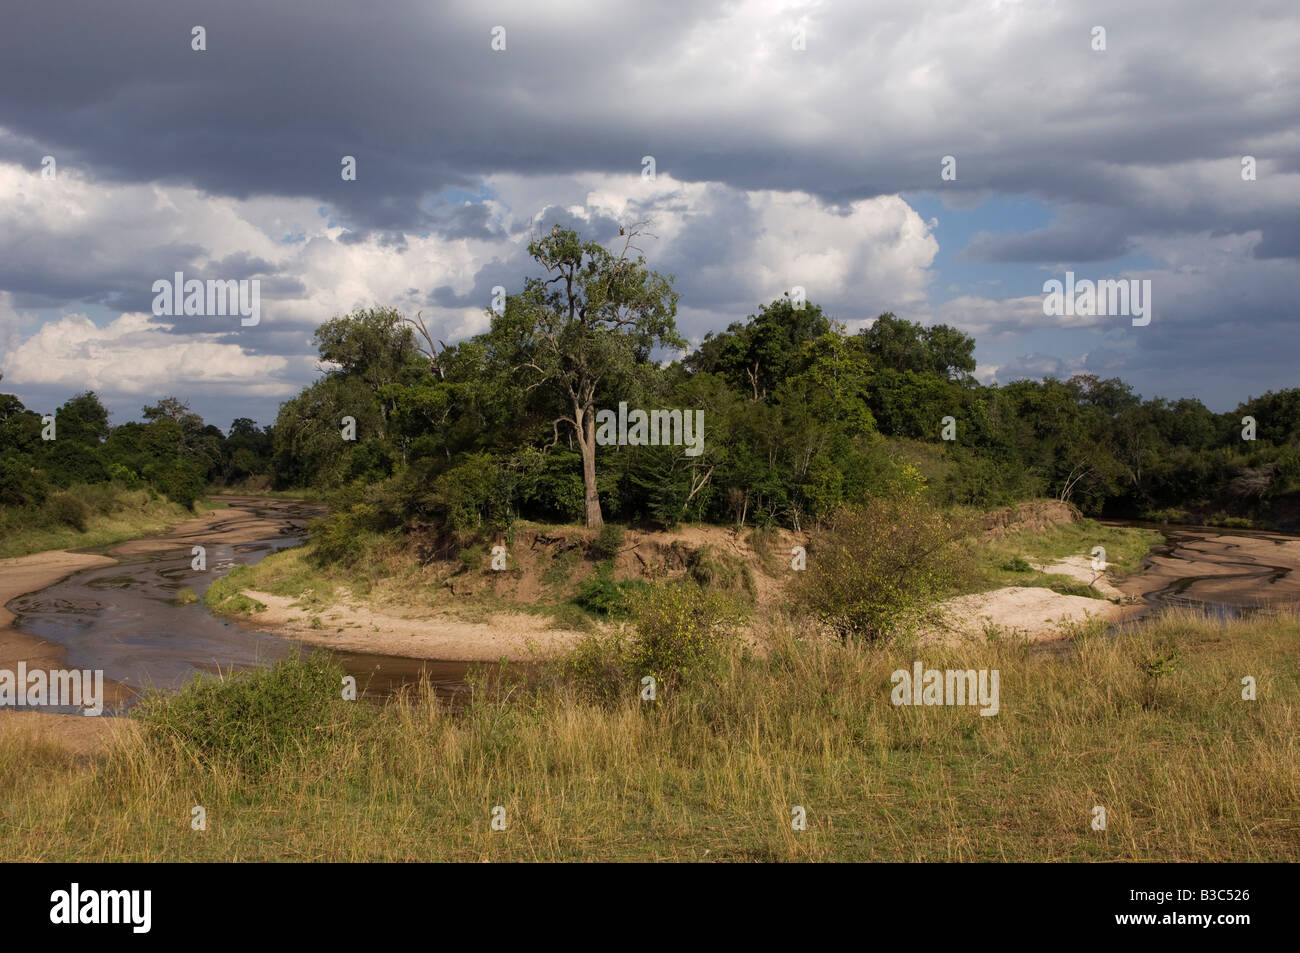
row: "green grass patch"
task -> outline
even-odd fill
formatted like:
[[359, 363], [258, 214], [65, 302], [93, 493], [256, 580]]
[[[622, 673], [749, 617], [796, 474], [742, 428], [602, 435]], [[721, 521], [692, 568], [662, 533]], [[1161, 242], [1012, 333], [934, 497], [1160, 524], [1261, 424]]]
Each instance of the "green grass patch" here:
[[169, 501], [155, 492], [145, 489], [130, 490], [112, 484], [76, 485], [54, 494], [40, 507], [0, 507], [0, 559], [59, 549], [101, 549], [124, 541], [159, 532], [184, 521], [211, 511], [215, 507], [204, 501], [197, 502], [193, 510]]

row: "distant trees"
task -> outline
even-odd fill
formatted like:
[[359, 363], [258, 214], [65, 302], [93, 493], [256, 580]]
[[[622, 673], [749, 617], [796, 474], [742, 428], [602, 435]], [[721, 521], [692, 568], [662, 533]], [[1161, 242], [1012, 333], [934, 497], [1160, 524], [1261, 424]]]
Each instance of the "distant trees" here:
[[51, 492], [77, 484], [117, 483], [128, 488], [147, 486], [184, 505], [192, 506], [213, 482], [227, 482], [267, 471], [270, 465], [271, 430], [259, 431], [251, 420], [235, 421], [230, 439], [214, 426], [208, 425], [179, 398], [169, 397], [142, 409], [143, 421], [110, 426], [108, 411], [96, 393], [88, 391], [73, 396], [54, 411], [54, 440], [43, 440], [41, 415], [24, 407], [14, 394], [0, 394], [0, 505], [27, 507], [44, 505]]
[[[210, 484], [269, 474], [276, 485], [338, 489], [340, 520], [330, 536], [343, 548], [363, 530], [426, 523], [463, 530], [505, 526], [520, 516], [549, 521], [695, 521], [804, 528], [821, 525], [844, 508], [924, 494], [933, 502], [992, 506], [1041, 495], [1071, 501], [1090, 513], [1125, 515], [1192, 509], [1254, 512], [1300, 490], [1300, 388], [1265, 394], [1219, 415], [1192, 398], [1143, 400], [1122, 380], [1091, 375], [983, 386], [975, 378], [974, 339], [947, 325], [923, 326], [886, 312], [855, 334], [817, 305], [781, 297], [704, 339], [680, 360], [673, 281], [650, 270], [634, 245], [636, 226], [613, 251], [559, 226], [528, 245], [537, 269], [482, 333], [446, 347], [422, 323], [387, 307], [366, 308], [327, 320], [315, 333], [323, 376], [281, 406], [274, 428], [239, 417], [224, 435], [174, 396], [143, 407], [143, 421], [113, 425], [95, 393], [78, 393], [55, 411], [59, 440], [41, 440], [41, 415], [0, 393], [0, 505], [41, 505], [49, 487], [109, 480], [158, 490], [190, 503]], [[703, 411], [704, 439], [691, 455], [680, 445], [596, 445], [596, 414], [623, 401], [633, 408]], [[1256, 420], [1256, 440], [1243, 440], [1243, 415]], [[344, 418], [355, 422], [355, 439], [345, 439]]]

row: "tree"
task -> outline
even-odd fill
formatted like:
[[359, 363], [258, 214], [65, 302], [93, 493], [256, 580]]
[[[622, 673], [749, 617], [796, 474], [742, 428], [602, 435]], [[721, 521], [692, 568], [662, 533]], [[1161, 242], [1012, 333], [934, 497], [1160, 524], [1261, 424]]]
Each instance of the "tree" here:
[[688, 371], [721, 374], [731, 386], [747, 394], [753, 402], [768, 398], [784, 380], [807, 367], [806, 346], [828, 332], [831, 324], [819, 306], [810, 303], [798, 308], [787, 296], [760, 307], [759, 314], [749, 316], [745, 324], [733, 323], [721, 335], [707, 334], [699, 349], [685, 361]]
[[108, 412], [96, 394], [92, 390], [77, 395], [70, 399], [56, 411], [56, 425], [59, 438], [69, 440], [91, 447], [99, 446], [109, 433]]
[[349, 315], [331, 319], [317, 329], [314, 338], [322, 361], [336, 365], [330, 375], [360, 379], [374, 395], [380, 415], [378, 437], [387, 437], [389, 420], [396, 409], [396, 397], [391, 385], [412, 382], [431, 373], [429, 361], [421, 356], [411, 327], [396, 309], [383, 307], [359, 310]]
[[541, 389], [556, 399], [564, 412], [553, 420], [554, 445], [559, 442], [559, 425], [570, 426], [582, 458], [585, 522], [592, 529], [604, 525], [596, 482], [595, 414], [598, 395], [629, 385], [639, 368], [651, 367], [650, 357], [656, 347], [685, 348], [686, 342], [675, 330], [677, 295], [671, 289], [672, 279], [648, 270], [633, 241], [640, 233], [637, 224], [628, 229], [622, 251], [616, 256], [595, 241], [582, 241], [576, 231], [556, 226], [548, 236], [530, 241], [529, 254], [544, 268], [547, 277], [528, 278], [523, 292], [515, 298], [514, 314], [507, 300], [507, 314], [493, 321], [506, 334], [518, 334], [520, 347], [518, 371], [526, 375], [528, 390]]

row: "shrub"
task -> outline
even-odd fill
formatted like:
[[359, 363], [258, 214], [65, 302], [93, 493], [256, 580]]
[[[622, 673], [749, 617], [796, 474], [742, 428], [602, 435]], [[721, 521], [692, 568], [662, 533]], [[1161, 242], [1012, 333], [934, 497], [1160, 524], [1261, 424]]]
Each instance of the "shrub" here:
[[573, 601], [583, 609], [594, 614], [606, 617], [614, 617], [626, 615], [632, 606], [632, 597], [637, 593], [648, 589], [648, 584], [641, 580], [631, 580], [616, 582], [612, 575], [612, 567], [608, 563], [601, 566], [595, 575], [583, 582], [577, 589]]
[[45, 502], [47, 493], [44, 483], [33, 471], [24, 457], [0, 459], [0, 505], [27, 506], [39, 505]]
[[192, 757], [208, 767], [231, 768], [250, 774], [272, 767], [290, 755], [304, 754], [323, 741], [330, 739], [344, 723], [349, 705], [341, 699], [342, 671], [326, 652], [315, 652], [306, 659], [285, 659], [272, 667], [216, 678], [199, 675], [178, 694], [157, 692], [146, 695], [134, 713], [151, 745], [162, 749], [162, 753]]
[[956, 543], [971, 530], [966, 519], [947, 515], [922, 500], [901, 498], [876, 500], [862, 508], [841, 508], [813, 537], [808, 548], [808, 566], [793, 585], [795, 601], [844, 638], [881, 639], [918, 621], [935, 598], [955, 585], [967, 568]]
[[373, 537], [373, 527], [378, 515], [375, 507], [368, 503], [358, 503], [345, 510], [335, 512], [310, 524], [310, 533], [313, 544], [309, 559], [312, 564], [319, 568], [336, 565], [346, 569], [355, 566], [367, 554], [367, 541]]
[[87, 528], [87, 521], [90, 515], [90, 509], [82, 500], [66, 492], [60, 492], [50, 496], [46, 504], [52, 522], [71, 527], [79, 532], [85, 532]]
[[1024, 573], [1034, 571], [1030, 563], [1023, 556], [1017, 556], [1002, 563], [1001, 568], [1005, 571]]
[[651, 587], [636, 595], [633, 605], [635, 636], [629, 649], [628, 660], [637, 679], [645, 675], [654, 676], [659, 684], [669, 687], [706, 674], [721, 657], [721, 651], [745, 617], [744, 610], [734, 598], [724, 593], [703, 589], [688, 581]]
[[712, 545], [706, 544], [701, 546], [688, 557], [687, 570], [692, 579], [703, 586], [730, 591], [741, 589], [752, 594], [754, 590], [754, 585], [751, 570], [739, 558], [728, 553], [718, 551]]
[[618, 554], [624, 541], [625, 531], [622, 525], [611, 523], [605, 523], [602, 528], [597, 538], [589, 544], [588, 551], [592, 559], [599, 560], [607, 560], [614, 559]]
[[575, 684], [582, 696], [600, 703], [613, 703], [635, 688], [636, 681], [629, 671], [628, 642], [619, 632], [607, 635], [590, 635], [582, 639], [564, 659], [563, 666], [565, 684]]

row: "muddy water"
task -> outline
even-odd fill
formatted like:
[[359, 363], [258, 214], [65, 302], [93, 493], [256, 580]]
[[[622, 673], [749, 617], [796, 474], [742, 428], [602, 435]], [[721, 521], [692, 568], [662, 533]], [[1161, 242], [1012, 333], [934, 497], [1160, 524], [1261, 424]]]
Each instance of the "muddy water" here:
[[[275, 500], [232, 499], [232, 520], [217, 520], [200, 532], [135, 541], [110, 551], [119, 563], [81, 571], [48, 588], [16, 598], [8, 604], [16, 629], [64, 647], [67, 668], [103, 669], [105, 676], [137, 692], [148, 688], [177, 689], [196, 674], [247, 669], [310, 650], [296, 642], [262, 632], [215, 617], [200, 604], [178, 605], [178, 594], [186, 588], [201, 598], [213, 580], [226, 574], [235, 565], [256, 563], [268, 554], [301, 543], [310, 508]], [[444, 697], [455, 697], [467, 690], [468, 662], [424, 660], [339, 651], [332, 653], [344, 671], [356, 676], [361, 697], [380, 698], [424, 678]], [[219, 538], [235, 520], [250, 520], [268, 537], [249, 542], [220, 542]], [[207, 572], [191, 569], [191, 546], [206, 547]]]
[[1114, 523], [1110, 525], [1142, 526], [1163, 532], [1165, 540], [1154, 547], [1142, 571], [1119, 583], [1120, 590], [1142, 599], [1149, 608], [1188, 607], [1228, 616], [1287, 606], [1300, 606], [1300, 537], [1265, 531], [1189, 526], [1165, 526], [1132, 522]]

